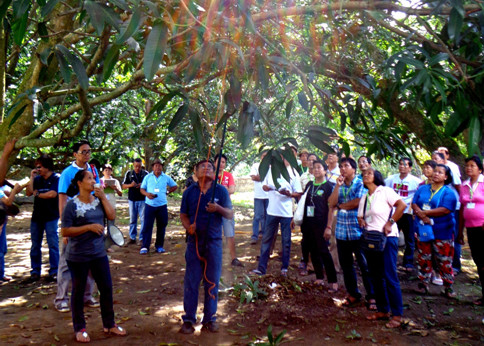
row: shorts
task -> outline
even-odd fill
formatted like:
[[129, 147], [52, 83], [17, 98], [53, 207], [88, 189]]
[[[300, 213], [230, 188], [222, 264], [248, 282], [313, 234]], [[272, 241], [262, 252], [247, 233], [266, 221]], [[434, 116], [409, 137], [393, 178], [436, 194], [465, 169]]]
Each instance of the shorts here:
[[223, 230], [225, 238], [234, 237], [235, 233], [235, 220], [234, 218], [230, 219], [222, 218], [223, 224]]

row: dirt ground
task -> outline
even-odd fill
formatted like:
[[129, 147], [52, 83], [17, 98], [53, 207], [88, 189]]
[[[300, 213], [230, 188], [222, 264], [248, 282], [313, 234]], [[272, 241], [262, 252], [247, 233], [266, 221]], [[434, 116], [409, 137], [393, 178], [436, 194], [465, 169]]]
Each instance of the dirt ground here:
[[[267, 276], [253, 279], [268, 293], [267, 299], [257, 299], [251, 303], [239, 303], [239, 297], [234, 296], [245, 279], [244, 275], [256, 267], [260, 244], [250, 245], [252, 210], [238, 207], [236, 211], [236, 239], [238, 256], [246, 268], [232, 268], [225, 248], [220, 297], [218, 307], [218, 318], [221, 328], [218, 334], [200, 333], [201, 326], [197, 325], [195, 334], [187, 336], [178, 333], [183, 312], [183, 291], [185, 235], [178, 218], [172, 218], [167, 229], [164, 254], [139, 255], [139, 246], [115, 248], [111, 255], [111, 270], [113, 279], [116, 321], [129, 331], [127, 338], [103, 336], [99, 309], [85, 309], [92, 344], [112, 345], [244, 345], [254, 342], [268, 342], [267, 331], [271, 325], [273, 338], [285, 330], [282, 342], [293, 345], [347, 344], [354, 342], [359, 344], [426, 345], [475, 345], [484, 343], [484, 325], [480, 322], [484, 315], [484, 308], [472, 306], [472, 301], [479, 297], [480, 288], [474, 266], [467, 247], [464, 247], [463, 272], [456, 277], [457, 300], [450, 301], [440, 296], [440, 287], [432, 286], [430, 295], [422, 298], [412, 291], [417, 285], [415, 276], [402, 274], [401, 281], [403, 294], [405, 324], [398, 330], [385, 329], [384, 322], [370, 322], [365, 319], [367, 312], [365, 305], [349, 308], [340, 307], [345, 294], [344, 289], [331, 296], [326, 288], [313, 285], [314, 275], [300, 277], [297, 270], [300, 254], [300, 233], [295, 232], [292, 239], [291, 266], [288, 279], [279, 276], [280, 263], [277, 256], [270, 261]], [[7, 229], [8, 253], [6, 257], [6, 273], [15, 279], [0, 286], [0, 344], [24, 345], [28, 344], [49, 345], [75, 344], [70, 313], [59, 313], [54, 309], [53, 302], [56, 292], [56, 285], [43, 279], [35, 283], [26, 283], [30, 268], [30, 238], [29, 227], [32, 205], [24, 205], [16, 218], [10, 220]], [[118, 202], [118, 224], [124, 234], [128, 234], [128, 207], [126, 199]], [[47, 275], [48, 257], [47, 246], [43, 246], [43, 276]], [[176, 215], [179, 201], [171, 200], [169, 204], [171, 214]], [[199, 317], [204, 307], [199, 303]], [[342, 287], [342, 274], [337, 274]]]

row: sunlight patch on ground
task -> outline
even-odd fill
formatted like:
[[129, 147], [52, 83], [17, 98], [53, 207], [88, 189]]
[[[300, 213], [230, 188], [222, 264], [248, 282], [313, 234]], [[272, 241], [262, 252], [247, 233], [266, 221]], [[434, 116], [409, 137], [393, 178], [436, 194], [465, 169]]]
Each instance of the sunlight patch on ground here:
[[22, 296], [20, 296], [18, 297], [11, 298], [5, 299], [0, 301], [0, 308], [7, 307], [17, 306], [21, 306], [27, 302], [27, 299]]

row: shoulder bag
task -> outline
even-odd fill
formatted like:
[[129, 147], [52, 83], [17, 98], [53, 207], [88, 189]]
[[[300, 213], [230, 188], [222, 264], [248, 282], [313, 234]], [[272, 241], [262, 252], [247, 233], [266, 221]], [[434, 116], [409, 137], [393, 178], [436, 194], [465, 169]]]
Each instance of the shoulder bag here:
[[295, 212], [293, 218], [295, 225], [300, 226], [302, 225], [304, 217], [304, 211], [306, 198], [308, 193], [309, 189], [306, 189], [306, 191], [302, 196], [299, 201]]
[[[386, 244], [387, 238], [384, 232], [376, 231], [370, 231], [363, 227], [362, 235], [360, 239], [360, 244], [361, 248], [365, 251], [378, 252], [383, 252]], [[365, 196], [365, 202], [363, 214], [364, 219], [366, 219], [367, 196]], [[390, 215], [391, 217], [391, 212]]]

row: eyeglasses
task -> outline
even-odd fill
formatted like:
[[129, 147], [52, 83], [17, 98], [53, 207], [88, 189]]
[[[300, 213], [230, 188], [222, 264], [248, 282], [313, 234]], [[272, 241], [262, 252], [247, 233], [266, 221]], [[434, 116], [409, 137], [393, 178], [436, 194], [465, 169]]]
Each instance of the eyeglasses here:
[[85, 150], [81, 151], [79, 151], [77, 152], [83, 155], [89, 155], [91, 154], [91, 150]]
[[41, 166], [36, 166], [36, 169], [41, 169], [43, 167]]

